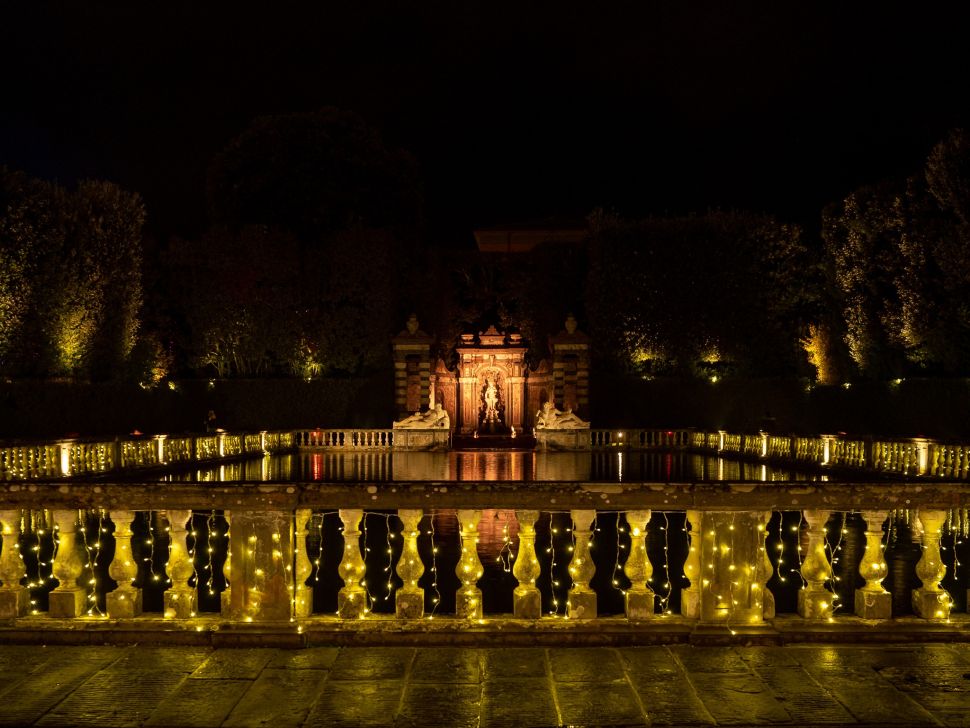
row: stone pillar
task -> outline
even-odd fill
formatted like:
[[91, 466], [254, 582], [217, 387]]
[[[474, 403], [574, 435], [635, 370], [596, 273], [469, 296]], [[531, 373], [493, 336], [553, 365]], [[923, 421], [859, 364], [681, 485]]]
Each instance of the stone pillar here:
[[109, 566], [109, 574], [117, 583], [117, 587], [105, 596], [108, 616], [113, 619], [131, 619], [142, 613], [142, 590], [131, 583], [137, 576], [138, 567], [132, 554], [132, 533], [131, 525], [135, 515], [130, 511], [115, 511], [110, 515], [114, 523], [115, 552], [114, 558]]
[[552, 354], [552, 377], [553, 389], [549, 394], [556, 404], [561, 404], [563, 408], [570, 407], [578, 414], [588, 418], [589, 400], [590, 341], [588, 336], [577, 329], [577, 320], [570, 314], [565, 323], [564, 330], [549, 339], [549, 343]]
[[595, 510], [572, 510], [571, 514], [573, 521], [573, 533], [575, 544], [569, 570], [573, 583], [571, 587], [567, 604], [567, 613], [569, 618], [582, 619], [594, 619], [597, 614], [596, 594], [588, 585], [595, 573], [595, 567], [590, 554], [590, 549], [592, 534], [591, 529], [596, 516]]
[[343, 524], [344, 546], [343, 557], [337, 570], [345, 585], [338, 593], [338, 616], [344, 619], [358, 619], [364, 617], [369, 610], [367, 602], [367, 592], [362, 582], [365, 577], [366, 566], [359, 545], [360, 532], [359, 528], [363, 515], [363, 509], [339, 509], [339, 516]]
[[766, 544], [767, 530], [767, 524], [771, 521], [772, 511], [766, 511], [762, 516], [762, 523], [757, 524], [760, 535], [758, 544], [761, 556], [757, 575], [752, 585], [752, 589], [760, 591], [762, 599], [763, 611], [763, 617], [767, 619], [773, 619], [776, 613], [775, 608], [775, 599], [773, 594], [766, 586], [773, 573], [773, 568], [768, 556]]
[[890, 593], [883, 588], [882, 582], [888, 574], [884, 554], [882, 525], [887, 516], [887, 511], [863, 511], [861, 515], [866, 525], [865, 538], [865, 550], [859, 565], [859, 573], [866, 582], [864, 586], [854, 591], [854, 613], [864, 619], [890, 619], [892, 614], [892, 598]]
[[481, 590], [476, 585], [483, 574], [483, 567], [478, 554], [478, 525], [481, 519], [481, 510], [459, 510], [458, 515], [461, 532], [461, 557], [456, 567], [456, 573], [462, 584], [456, 596], [456, 617], [470, 620], [481, 619], [483, 615]]
[[296, 509], [295, 517], [294, 532], [295, 541], [294, 548], [295, 574], [294, 583], [293, 610], [295, 618], [304, 619], [312, 615], [313, 603], [313, 590], [306, 583], [312, 572], [312, 566], [306, 546], [306, 533], [312, 526], [313, 512], [308, 508]]
[[25, 615], [29, 608], [29, 592], [20, 582], [26, 575], [25, 567], [20, 550], [19, 540], [22, 512], [18, 509], [0, 511], [0, 529], [2, 529], [2, 553], [0, 553], [0, 611], [0, 619], [9, 619]]
[[54, 522], [58, 530], [58, 543], [53, 564], [53, 575], [59, 581], [59, 586], [49, 594], [49, 616], [56, 618], [76, 618], [84, 613], [87, 594], [85, 589], [77, 584], [82, 572], [83, 563], [78, 552], [77, 536], [78, 532], [78, 510], [53, 510]]
[[808, 583], [798, 592], [798, 614], [807, 619], [826, 619], [832, 615], [833, 605], [833, 594], [825, 588], [825, 581], [831, 577], [831, 569], [825, 552], [824, 527], [828, 517], [828, 512], [820, 510], [804, 511], [803, 519], [807, 526], [808, 547], [801, 566], [801, 576]]
[[540, 573], [540, 565], [535, 552], [535, 524], [540, 512], [532, 510], [524, 510], [515, 512], [519, 523], [519, 545], [513, 569], [513, 575], [519, 582], [513, 593], [513, 612], [515, 617], [521, 619], [539, 619], [541, 615], [541, 595], [534, 582]]
[[395, 596], [397, 617], [403, 619], [420, 619], [424, 613], [424, 591], [417, 585], [424, 572], [424, 565], [420, 557], [418, 549], [419, 524], [423, 516], [423, 509], [402, 509], [397, 512], [403, 524], [402, 533], [404, 544], [396, 569], [398, 576], [403, 582], [402, 587], [398, 589]]
[[631, 547], [630, 555], [624, 567], [624, 572], [632, 583], [625, 595], [625, 612], [628, 619], [637, 621], [651, 619], [655, 616], [655, 594], [647, 584], [652, 577], [653, 569], [647, 553], [647, 525], [651, 516], [651, 510], [628, 511], [626, 516], [631, 535]]
[[763, 514], [759, 512], [703, 512], [698, 523], [692, 522], [692, 546], [700, 549], [700, 620], [705, 623], [720, 624], [729, 627], [762, 625], [764, 620], [764, 584], [760, 582], [762, 567], [764, 536]]
[[918, 517], [923, 527], [922, 544], [923, 550], [922, 555], [916, 566], [916, 573], [923, 586], [912, 591], [912, 603], [914, 611], [917, 615], [926, 619], [939, 620], [948, 619], [953, 601], [940, 584], [946, 573], [946, 567], [942, 560], [940, 549], [941, 532], [947, 513], [943, 510], [919, 510]]
[[399, 417], [405, 416], [419, 410], [428, 408], [430, 404], [431, 348], [434, 338], [420, 330], [418, 319], [413, 313], [408, 320], [405, 329], [392, 339], [392, 344], [395, 373], [395, 404]]
[[187, 619], [195, 616], [197, 608], [197, 589], [190, 586], [188, 582], [194, 572], [193, 560], [187, 550], [187, 541], [188, 531], [185, 524], [191, 520], [192, 514], [191, 510], [172, 510], [164, 512], [168, 525], [166, 529], [170, 537], [169, 556], [167, 570], [171, 585], [164, 595], [164, 617], [172, 619]]
[[686, 515], [684, 530], [689, 533], [689, 546], [683, 569], [685, 576], [690, 580], [690, 586], [681, 591], [681, 615], [687, 618], [694, 619], [700, 618], [701, 592], [700, 586], [701, 574], [701, 565], [700, 561], [701, 547], [701, 512], [694, 510], [687, 510]]
[[[293, 554], [293, 519], [291, 513], [280, 511], [233, 511], [229, 533], [230, 555], [228, 561], [232, 582], [228, 597], [223, 592], [223, 614], [226, 618], [248, 622], [289, 622], [292, 616]], [[224, 516], [229, 519], [228, 511]]]

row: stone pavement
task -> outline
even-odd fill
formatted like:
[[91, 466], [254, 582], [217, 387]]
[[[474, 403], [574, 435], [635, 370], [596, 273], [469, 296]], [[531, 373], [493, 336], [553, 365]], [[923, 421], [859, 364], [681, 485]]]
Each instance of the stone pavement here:
[[87, 726], [471, 726], [784, 725], [811, 726], [874, 725], [970, 725], [970, 644], [889, 647], [823, 646], [752, 647], [506, 648], [319, 647], [300, 650], [133, 646], [62, 647], [0, 646], [0, 725]]

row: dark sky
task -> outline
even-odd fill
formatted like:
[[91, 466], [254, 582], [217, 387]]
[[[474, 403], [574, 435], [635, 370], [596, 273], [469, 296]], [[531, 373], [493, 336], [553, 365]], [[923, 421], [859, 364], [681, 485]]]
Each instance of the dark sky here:
[[967, 17], [951, 3], [907, 3], [904, 9], [854, 1], [743, 3], [544, 1], [315, 2], [312, 10], [285, 1], [217, 6], [205, 0], [154, 2], [48, 1], [5, 2], [0, 10], [0, 59], [4, 73], [0, 104], [0, 162], [67, 183], [85, 176], [105, 177], [143, 194], [154, 234], [192, 234], [205, 223], [204, 187], [206, 162], [256, 115], [334, 105], [358, 112], [419, 159], [425, 183], [430, 234], [440, 243], [465, 242], [476, 226], [548, 217], [581, 217], [598, 205], [631, 214], [680, 212], [717, 206], [772, 212], [791, 220], [813, 223], [821, 206], [863, 183], [917, 170], [928, 149], [952, 126], [965, 125], [970, 111]]

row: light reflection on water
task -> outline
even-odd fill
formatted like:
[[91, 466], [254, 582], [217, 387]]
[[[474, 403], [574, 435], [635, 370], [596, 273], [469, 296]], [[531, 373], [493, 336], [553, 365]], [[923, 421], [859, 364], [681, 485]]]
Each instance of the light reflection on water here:
[[168, 474], [162, 479], [172, 481], [224, 482], [282, 481], [289, 482], [315, 481], [334, 482], [447, 481], [517, 481], [521, 482], [570, 481], [618, 482], [627, 481], [668, 482], [731, 481], [815, 481], [827, 479], [816, 473], [684, 452], [579, 452], [543, 453], [528, 451], [483, 451], [425, 452], [303, 452], [229, 463], [210, 468]]

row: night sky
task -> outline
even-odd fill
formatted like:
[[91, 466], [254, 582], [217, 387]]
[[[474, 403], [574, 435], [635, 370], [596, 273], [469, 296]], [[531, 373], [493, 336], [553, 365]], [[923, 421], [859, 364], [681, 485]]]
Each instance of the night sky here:
[[335, 106], [356, 111], [417, 158], [424, 178], [429, 236], [440, 245], [467, 245], [474, 227], [546, 218], [579, 219], [599, 205], [628, 214], [677, 213], [714, 207], [751, 209], [814, 226], [822, 206], [863, 183], [918, 170], [926, 153], [948, 128], [969, 123], [967, 18], [950, 3], [896, 10], [883, 3], [790, 3], [582, 2], [320, 2], [311, 10], [285, 2], [265, 2], [260, 9], [203, 2], [114, 3], [101, 0], [53, 3], [5, 2], [0, 13], [0, 53], [4, 75], [0, 120], [0, 163], [66, 183], [85, 177], [106, 177], [145, 196], [153, 236], [196, 234], [205, 224], [205, 171], [208, 160], [257, 115]]

